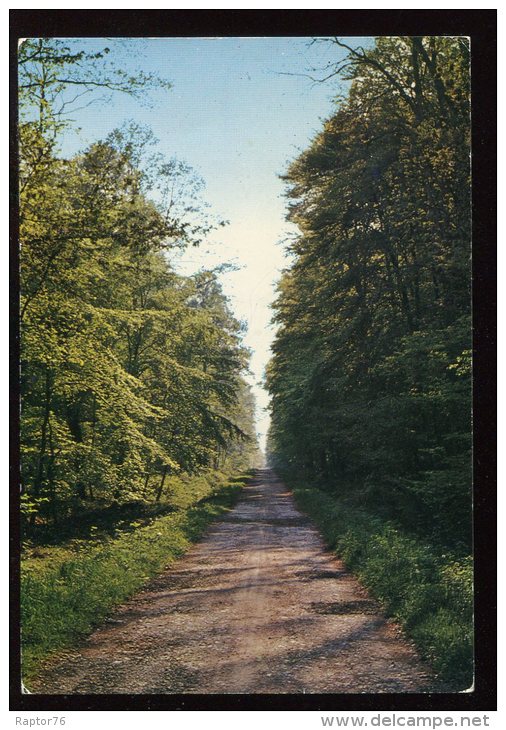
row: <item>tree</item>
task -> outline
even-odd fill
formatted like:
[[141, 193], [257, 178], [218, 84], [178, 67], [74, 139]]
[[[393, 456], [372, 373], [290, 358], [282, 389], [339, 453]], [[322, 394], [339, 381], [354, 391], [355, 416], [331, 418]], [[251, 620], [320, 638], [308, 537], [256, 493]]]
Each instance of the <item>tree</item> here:
[[57, 521], [70, 511], [79, 512], [85, 500], [161, 499], [167, 474], [211, 469], [236, 440], [246, 446], [236, 450], [236, 462], [249, 463], [251, 430], [244, 425], [253, 419], [252, 403], [244, 404], [243, 372], [248, 359], [240, 340], [240, 327], [231, 315], [215, 274], [206, 271], [190, 279], [176, 275], [164, 253], [172, 248], [198, 244], [219, 221], [209, 214], [199, 196], [202, 185], [189, 166], [149, 152], [155, 141], [149, 132], [131, 124], [67, 160], [58, 155], [58, 135], [62, 130], [61, 109], [55, 111], [56, 100], [73, 84], [87, 91], [98, 86], [136, 93], [150, 83], [145, 77], [130, 80], [120, 73], [109, 76], [95, 75], [89, 61], [103, 61], [103, 54], [72, 53], [58, 41], [33, 41], [23, 46], [21, 89], [28, 119], [22, 123], [20, 215], [21, 268], [22, 434], [21, 442], [24, 503], [33, 524], [37, 518]]
[[330, 41], [348, 49], [347, 59], [328, 69], [327, 75], [343, 73], [352, 81], [348, 99], [339, 106], [310, 146], [291, 165], [285, 177], [289, 187], [289, 218], [301, 232], [290, 248], [295, 261], [281, 279], [274, 320], [280, 324], [267, 377], [272, 397], [272, 428], [269, 447], [277, 460], [319, 474], [323, 481], [401, 520], [412, 529], [429, 531], [439, 539], [470, 544], [470, 375], [459, 369], [471, 348], [470, 309], [469, 94], [467, 46], [460, 39], [425, 38], [379, 38], [373, 50], [353, 49], [337, 39]]

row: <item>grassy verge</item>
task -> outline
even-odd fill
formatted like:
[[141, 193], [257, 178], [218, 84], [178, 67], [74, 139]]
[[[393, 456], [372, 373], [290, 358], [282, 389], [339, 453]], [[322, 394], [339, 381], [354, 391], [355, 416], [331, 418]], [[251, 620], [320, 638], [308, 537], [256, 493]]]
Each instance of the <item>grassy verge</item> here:
[[80, 548], [83, 543], [100, 542], [121, 532], [132, 531], [149, 523], [154, 519], [191, 506], [210, 495], [215, 488], [223, 484], [230, 477], [228, 473], [213, 470], [197, 476], [177, 475], [171, 476], [166, 479], [163, 497], [159, 502], [138, 499], [122, 502], [102, 500], [87, 500], [74, 511], [68, 509], [68, 505], [58, 505], [59, 520], [56, 525], [50, 520], [40, 520], [33, 526], [25, 525], [23, 549], [24, 560], [42, 558], [41, 564], [46, 565], [50, 557], [52, 562], [60, 560], [62, 555]]
[[444, 684], [455, 690], [465, 690], [473, 684], [473, 575], [471, 558], [458, 560], [449, 555], [438, 555], [434, 548], [404, 534], [390, 523], [344, 503], [320, 490], [295, 483], [288, 475], [287, 480], [293, 488], [297, 503], [317, 524], [328, 544], [383, 604], [388, 615], [396, 618], [414, 641], [422, 657], [429, 661]]
[[245, 475], [236, 479], [223, 481], [217, 484], [210, 478], [205, 489], [200, 476], [193, 504], [182, 498], [182, 506], [170, 514], [156, 518], [146, 525], [127, 524], [128, 530], [116, 529], [115, 536], [98, 541], [73, 541], [70, 545], [47, 550], [44, 557], [30, 557], [22, 562], [21, 597], [21, 613], [23, 660], [23, 678], [29, 687], [31, 678], [35, 676], [40, 662], [53, 652], [76, 645], [96, 626], [105, 619], [113, 607], [132, 595], [150, 578], [159, 573], [187, 550], [193, 542], [200, 538], [208, 524], [231, 508], [249, 476]]

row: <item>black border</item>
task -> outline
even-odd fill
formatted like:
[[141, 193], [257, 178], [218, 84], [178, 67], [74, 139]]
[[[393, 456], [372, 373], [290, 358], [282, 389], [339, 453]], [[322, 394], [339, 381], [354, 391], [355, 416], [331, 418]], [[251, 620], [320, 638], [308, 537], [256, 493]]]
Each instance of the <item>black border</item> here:
[[[399, 711], [422, 710], [494, 711], [497, 707], [496, 578], [497, 555], [495, 490], [496, 482], [496, 218], [496, 82], [497, 10], [103, 10], [10, 10], [10, 109], [11, 201], [10, 390], [11, 439], [10, 444], [11, 596], [11, 645], [10, 710], [300, 710], [343, 711], [352, 710]], [[19, 460], [19, 405], [18, 260], [16, 56], [18, 38], [37, 36], [98, 37], [137, 36], [178, 37], [199, 36], [299, 36], [462, 35], [471, 37], [472, 61], [473, 224], [474, 400], [474, 432], [476, 597], [476, 684], [473, 692], [457, 694], [260, 695], [28, 695], [20, 693], [19, 633], [18, 494]]]

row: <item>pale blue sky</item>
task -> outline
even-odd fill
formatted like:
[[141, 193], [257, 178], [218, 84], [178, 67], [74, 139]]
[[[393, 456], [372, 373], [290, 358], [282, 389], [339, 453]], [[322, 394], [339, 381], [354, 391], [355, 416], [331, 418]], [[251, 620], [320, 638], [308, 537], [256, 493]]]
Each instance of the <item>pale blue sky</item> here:
[[[308, 37], [265, 38], [111, 39], [72, 39], [71, 46], [90, 49], [111, 48], [109, 58], [128, 72], [138, 69], [156, 72], [174, 83], [171, 90], [150, 93], [152, 105], [148, 107], [124, 95], [114, 94], [108, 106], [93, 104], [72, 114], [81, 132], [66, 132], [62, 151], [68, 155], [102, 137], [129, 119], [151, 127], [158, 140], [157, 150], [168, 157], [175, 156], [191, 165], [206, 181], [204, 196], [218, 215], [230, 221], [230, 225], [212, 235], [204, 246], [185, 252], [176, 263], [180, 271], [189, 274], [203, 266], [214, 266], [225, 261], [233, 261], [242, 269], [222, 275], [222, 283], [235, 315], [249, 324], [244, 343], [253, 350], [251, 379], [257, 403], [257, 427], [263, 447], [268, 426], [267, 397], [260, 385], [273, 335], [270, 305], [275, 297], [275, 285], [282, 269], [287, 264], [281, 243], [291, 229], [284, 220], [285, 212], [284, 186], [279, 176], [321, 128], [321, 122], [331, 114], [335, 95], [345, 93], [347, 86], [336, 79], [317, 85], [304, 76], [312, 67], [320, 68], [341, 57], [342, 51], [333, 44], [311, 44]], [[346, 39], [350, 45], [371, 43], [370, 39]]]

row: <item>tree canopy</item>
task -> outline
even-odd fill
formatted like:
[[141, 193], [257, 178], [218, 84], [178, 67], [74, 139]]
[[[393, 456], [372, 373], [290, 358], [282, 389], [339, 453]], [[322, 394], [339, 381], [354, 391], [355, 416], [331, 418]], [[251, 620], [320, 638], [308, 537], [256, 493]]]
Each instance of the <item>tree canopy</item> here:
[[314, 474], [337, 491], [400, 520], [410, 528], [463, 548], [470, 546], [471, 418], [470, 356], [471, 348], [469, 49], [466, 39], [441, 37], [378, 38], [373, 49], [351, 48], [337, 38], [325, 41], [347, 48], [347, 58], [323, 71], [326, 78], [339, 73], [351, 80], [350, 91], [309, 146], [290, 166], [285, 176], [288, 188], [289, 218], [300, 230], [289, 247], [293, 261], [281, 279], [273, 317], [279, 326], [266, 378], [272, 399], [272, 424], [269, 439], [271, 461]]
[[257, 448], [253, 424], [254, 404], [245, 379], [249, 354], [241, 342], [241, 325], [233, 318], [215, 272], [203, 271], [187, 278], [177, 274], [165, 254], [168, 250], [199, 244], [220, 221], [210, 213], [201, 198], [202, 183], [187, 164], [149, 152], [154, 142], [149, 132], [131, 124], [66, 160], [59, 151], [59, 140], [67, 122], [64, 113], [70, 87], [78, 87], [80, 94], [103, 88], [143, 95], [153, 85], [171, 86], [151, 76], [130, 77], [104, 63], [109, 49], [93, 55], [72, 51], [60, 40], [35, 39], [22, 44], [20, 51], [20, 279], [22, 430], [21, 438], [23, 505], [32, 522], [39, 518], [57, 520], [69, 510], [78, 511], [85, 500], [160, 499], [167, 474], [186, 473], [232, 465], [239, 469], [249, 464]]

